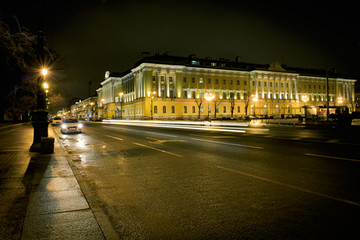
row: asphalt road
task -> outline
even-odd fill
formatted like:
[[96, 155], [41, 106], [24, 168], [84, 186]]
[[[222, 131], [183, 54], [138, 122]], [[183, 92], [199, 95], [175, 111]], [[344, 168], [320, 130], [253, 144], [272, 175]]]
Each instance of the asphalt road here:
[[98, 123], [87, 124], [83, 134], [61, 134], [55, 129], [72, 158], [71, 164], [81, 186], [86, 186], [85, 196], [91, 204], [101, 208], [109, 218], [120, 238], [129, 239], [304, 239], [359, 239], [360, 219], [360, 160], [358, 135], [352, 130], [345, 131], [332, 129], [324, 130], [286, 127], [237, 132], [223, 132], [173, 128], [159, 128], [123, 125], [109, 125]]

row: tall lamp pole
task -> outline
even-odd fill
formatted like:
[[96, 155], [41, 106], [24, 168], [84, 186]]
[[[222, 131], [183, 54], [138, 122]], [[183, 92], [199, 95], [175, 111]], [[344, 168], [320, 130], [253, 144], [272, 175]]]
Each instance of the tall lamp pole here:
[[[41, 152], [41, 137], [48, 137], [48, 111], [46, 110], [45, 97], [46, 96], [45, 91], [43, 87], [43, 83], [45, 82], [45, 77], [48, 72], [46, 68], [43, 68], [37, 82], [37, 90], [36, 94], [37, 100], [36, 108], [32, 115], [32, 124], [34, 129], [33, 142], [30, 148], [31, 152]], [[44, 52], [44, 34], [43, 30], [44, 26], [45, 2], [42, 0], [40, 3], [40, 11], [39, 9], [40, 16], [39, 27], [37, 39], [37, 46], [38, 44], [37, 54], [38, 62], [43, 65], [45, 63]]]
[[208, 102], [208, 119], [210, 120], [209, 114], [210, 112], [210, 101], [214, 99], [215, 98], [214, 94], [210, 93], [206, 93], [204, 96], [205, 98]]
[[256, 95], [252, 95], [252, 99], [254, 103], [254, 118], [256, 115], [256, 103], [258, 100], [258, 96]]
[[41, 75], [38, 79], [37, 86], [37, 101], [36, 110], [33, 112], [32, 117], [32, 124], [34, 129], [33, 142], [30, 148], [30, 152], [40, 152], [41, 150], [41, 137], [48, 137], [48, 112], [46, 109], [46, 102], [45, 104], [46, 95], [45, 88], [49, 88], [46, 82], [45, 81], [45, 77], [48, 72], [45, 68], [41, 70]]

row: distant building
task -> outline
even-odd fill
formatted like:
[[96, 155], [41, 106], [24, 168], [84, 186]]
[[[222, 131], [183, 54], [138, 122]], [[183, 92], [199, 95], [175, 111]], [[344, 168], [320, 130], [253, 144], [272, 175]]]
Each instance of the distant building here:
[[90, 97], [82, 101], [80, 100], [71, 106], [71, 116], [72, 118], [85, 119], [89, 120], [93, 118], [97, 118], [97, 97]]
[[[329, 106], [348, 106], [351, 111], [354, 107], [355, 95], [355, 80], [344, 75], [328, 73], [324, 70], [293, 68], [278, 63], [264, 64], [251, 64], [240, 62], [238, 58], [234, 61], [223, 59], [218, 60], [197, 58], [193, 56], [187, 57], [179, 57], [164, 55], [157, 55], [145, 58], [138, 62], [128, 71], [124, 73], [114, 73], [106, 72], [105, 78], [97, 92], [98, 96], [98, 117], [103, 118], [151, 119], [194, 119], [210, 117], [215, 118], [239, 118], [246, 115], [267, 116], [282, 116], [304, 114], [304, 106], [308, 108], [325, 106], [327, 97], [329, 94]], [[206, 100], [205, 96], [213, 96], [210, 101]], [[327, 78], [329, 90], [327, 95]]]

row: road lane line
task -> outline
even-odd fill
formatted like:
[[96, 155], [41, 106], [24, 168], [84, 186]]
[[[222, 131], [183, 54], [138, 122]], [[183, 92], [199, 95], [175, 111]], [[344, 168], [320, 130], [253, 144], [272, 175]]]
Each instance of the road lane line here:
[[173, 137], [177, 138], [179, 136], [173, 135], [160, 133], [150, 132], [146, 131], [145, 133], [157, 135], [168, 137]]
[[109, 135], [104, 135], [110, 138], [112, 138], [118, 140], [123, 141], [124, 139], [116, 137]]
[[229, 143], [223, 142], [211, 140], [207, 140], [195, 138], [191, 138], [189, 139], [200, 141], [214, 143], [222, 144], [227, 145], [236, 146], [240, 147], [251, 148], [263, 150], [265, 148], [256, 146], [248, 145], [241, 144]]
[[323, 155], [308, 153], [304, 153], [304, 155], [318, 157], [323, 158], [327, 158], [340, 160], [349, 161], [356, 162], [360, 162], [360, 160], [356, 159], [346, 158], [338, 157]]
[[348, 204], [355, 206], [360, 207], [360, 203], [345, 199], [335, 197], [325, 194], [313, 191], [303, 188], [288, 184], [276, 181], [266, 178], [247, 173], [227, 168], [220, 166], [215, 166], [220, 169], [221, 169], [240, 174], [244, 176], [250, 177], [256, 179], [267, 182], [275, 184], [281, 186], [289, 188], [303, 192], [318, 196], [329, 199]]
[[134, 142], [133, 143], [133, 144], [143, 147], [158, 151], [164, 153], [165, 153], [179, 157], [184, 157], [181, 155], [170, 152], [160, 149], [149, 146], [142, 144]]

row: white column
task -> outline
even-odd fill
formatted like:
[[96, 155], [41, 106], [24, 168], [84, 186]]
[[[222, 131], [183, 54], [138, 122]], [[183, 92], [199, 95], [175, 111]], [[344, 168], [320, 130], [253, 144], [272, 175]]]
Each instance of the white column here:
[[281, 99], [281, 78], [278, 78], [278, 99]]
[[158, 97], [161, 97], [161, 75], [159, 71], [157, 72], [158, 76]]
[[264, 83], [263, 76], [260, 80], [261, 84], [261, 98], [264, 99]]
[[294, 88], [295, 92], [295, 98], [298, 99], [299, 99], [298, 94], [297, 81], [296, 77], [294, 80], [295, 86], [295, 90]]
[[169, 84], [169, 73], [167, 70], [166, 75], [166, 97], [170, 97]]
[[173, 92], [174, 90], [173, 96], [177, 98], [178, 97], [177, 94], [177, 87], [176, 83], [177, 85], [176, 78], [176, 73], [174, 70], [173, 75], [173, 89], [174, 87]]

